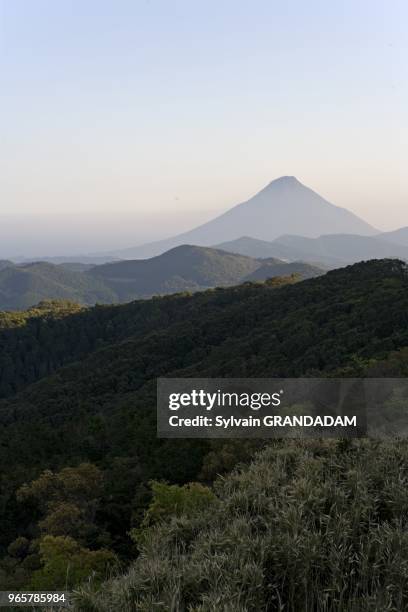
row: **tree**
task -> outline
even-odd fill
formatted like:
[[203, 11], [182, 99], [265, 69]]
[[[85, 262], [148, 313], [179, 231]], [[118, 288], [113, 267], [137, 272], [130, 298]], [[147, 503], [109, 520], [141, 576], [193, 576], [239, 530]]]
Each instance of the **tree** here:
[[97, 530], [94, 523], [96, 511], [103, 492], [103, 475], [100, 469], [89, 463], [83, 463], [76, 467], [67, 467], [58, 472], [46, 470], [36, 479], [29, 484], [25, 484], [17, 491], [17, 499], [22, 502], [31, 499], [35, 500], [44, 517], [39, 521], [38, 526], [41, 533], [56, 536], [69, 536], [84, 544], [95, 544]]
[[68, 589], [72, 588], [92, 575], [95, 581], [97, 582], [107, 577], [109, 570], [117, 564], [117, 558], [111, 551], [104, 549], [93, 551], [80, 546], [73, 538], [60, 536], [56, 537], [48, 535], [42, 538], [40, 542], [40, 555], [43, 567], [33, 573], [30, 588], [41, 590], [52, 589]]
[[150, 483], [152, 491], [152, 498], [149, 506], [145, 513], [140, 529], [133, 529], [131, 532], [132, 537], [137, 543], [141, 544], [152, 527], [153, 527], [159, 522], [167, 520], [173, 516], [192, 516], [216, 502], [216, 497], [211, 489], [197, 482], [189, 483], [183, 486], [166, 484], [168, 483], [153, 481]]

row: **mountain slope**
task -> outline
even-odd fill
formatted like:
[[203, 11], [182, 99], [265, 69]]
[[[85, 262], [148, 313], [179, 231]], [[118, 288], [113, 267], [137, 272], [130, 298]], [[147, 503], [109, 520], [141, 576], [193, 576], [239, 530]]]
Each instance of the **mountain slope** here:
[[[279, 288], [261, 284], [214, 290], [187, 296], [171, 296], [119, 306], [97, 307], [58, 318], [40, 333], [36, 332], [29, 338], [33, 353], [42, 356], [37, 361], [39, 378], [42, 372], [41, 362], [52, 362], [79, 337], [110, 338], [110, 344], [93, 343], [78, 363], [61, 368], [54, 375], [28, 387], [15, 396], [0, 402], [0, 420], [8, 429], [6, 445], [0, 445], [0, 453], [8, 453], [13, 446], [11, 434], [18, 436], [25, 449], [14, 449], [21, 462], [24, 455], [32, 452], [23, 432], [23, 423], [35, 425], [38, 436], [48, 435], [47, 423], [69, 424], [66, 441], [52, 447], [46, 444], [34, 461], [43, 462], [43, 450], [60, 456], [81, 445], [86, 437], [86, 415], [98, 413], [105, 421], [116, 420], [119, 405], [128, 406], [137, 422], [138, 411], [153, 410], [157, 376], [257, 376], [296, 376], [334, 371], [347, 366], [354, 360], [383, 359], [389, 352], [408, 345], [408, 269], [402, 262], [385, 260], [364, 263], [330, 272], [323, 276]], [[19, 362], [22, 358], [12, 341], [5, 356], [8, 363]], [[11, 380], [17, 374], [12, 366], [8, 373]], [[39, 422], [44, 423], [44, 432], [37, 431]], [[71, 435], [81, 427], [80, 437]], [[127, 444], [133, 444], [130, 433]], [[41, 355], [43, 344], [47, 350]], [[79, 413], [83, 422], [77, 422]], [[47, 341], [47, 328], [51, 341]]]
[[254, 259], [214, 249], [185, 245], [175, 248], [159, 256], [144, 260], [129, 260], [95, 267], [89, 271], [89, 275], [102, 281], [110, 286], [117, 294], [120, 300], [133, 299], [137, 297], [149, 297], [155, 294], [163, 294], [186, 290], [190, 291], [217, 286], [226, 286], [239, 283], [244, 277], [254, 271], [261, 264]]
[[115, 256], [126, 258], [144, 258], [159, 254], [178, 245], [185, 243], [207, 246], [235, 239], [245, 235], [264, 240], [271, 240], [283, 234], [297, 234], [312, 237], [335, 232], [369, 235], [376, 233], [374, 228], [346, 209], [335, 206], [301, 183], [294, 177], [282, 177], [273, 181], [249, 200], [234, 207], [215, 219], [192, 230], [171, 238], [131, 249], [116, 251]]
[[79, 255], [61, 256], [43, 256], [35, 258], [21, 257], [17, 257], [13, 259], [14, 262], [19, 264], [24, 265], [41, 261], [56, 265], [63, 264], [71, 264], [72, 262], [84, 264], [89, 264], [90, 266], [103, 264], [118, 261], [118, 258], [107, 255], [103, 255], [77, 254]]
[[[80, 261], [72, 261], [70, 262], [55, 264], [62, 268], [68, 270], [75, 272], [87, 272], [95, 266], [95, 264], [84, 263]], [[105, 263], [107, 262], [102, 262]]]
[[98, 280], [78, 272], [71, 271], [62, 267], [43, 262], [7, 267], [0, 270], [0, 309], [6, 310], [27, 308], [45, 299], [66, 299], [85, 304], [91, 304], [97, 302], [110, 302], [115, 301], [115, 297], [111, 290]]
[[316, 254], [313, 249], [309, 252], [302, 244], [298, 245], [294, 244], [286, 244], [278, 238], [271, 242], [264, 241], [245, 236], [235, 240], [223, 243], [216, 247], [224, 250], [228, 252], [242, 254], [246, 256], [282, 260], [287, 262], [304, 261], [309, 260], [310, 263], [320, 263], [325, 266], [334, 268], [344, 266], [344, 260], [339, 258], [333, 257], [326, 253], [322, 257], [315, 258]]
[[408, 247], [408, 227], [404, 227], [393, 231], [387, 232], [383, 232], [379, 237], [389, 242], [403, 246]]
[[289, 249], [293, 249], [296, 254], [300, 252], [303, 253], [303, 258], [309, 261], [314, 261], [324, 263], [336, 262], [343, 265], [353, 263], [364, 260], [375, 259], [389, 258], [393, 257], [408, 260], [408, 248], [388, 242], [379, 237], [371, 237], [358, 235], [342, 234], [334, 234], [330, 235], [323, 235], [317, 238], [312, 239], [301, 236], [282, 236], [275, 240], [273, 244], [283, 246]]
[[218, 245], [218, 247], [230, 252], [244, 254], [248, 256], [269, 257], [278, 257], [292, 262], [300, 260], [312, 263], [317, 263], [330, 267], [338, 267], [364, 260], [393, 257], [408, 260], [408, 247], [403, 246], [384, 239], [382, 234], [376, 237], [347, 234], [321, 235], [317, 238], [308, 238], [304, 236], [284, 235], [279, 237], [271, 242], [261, 241], [248, 237], [242, 237], [236, 240]]
[[262, 265], [244, 279], [246, 281], [263, 281], [270, 278], [282, 276], [299, 275], [302, 279], [315, 278], [327, 272], [320, 267], [303, 262], [281, 263], [274, 259], [270, 260], [265, 259]]
[[[84, 304], [124, 302], [142, 298], [184, 291], [195, 291], [217, 286], [230, 286], [242, 282], [263, 263], [259, 260], [211, 248], [182, 245], [154, 258], [143, 260], [125, 260], [98, 266], [74, 263], [54, 265], [46, 262], [6, 266], [0, 272], [0, 310], [23, 309], [34, 305], [42, 300], [64, 299]], [[284, 265], [279, 270], [279, 274], [285, 275]], [[276, 276], [271, 268], [269, 276]], [[275, 263], [283, 263], [276, 259]], [[288, 269], [287, 274], [293, 273]]]
[[[14, 404], [22, 406], [27, 402], [32, 406], [26, 413], [28, 419], [35, 419], [36, 410], [47, 413], [47, 403], [40, 401], [35, 409], [36, 398], [49, 395], [49, 408], [58, 406], [57, 394], [64, 394], [72, 382], [72, 407], [78, 400], [78, 384], [81, 379], [84, 385], [81, 403], [89, 392], [90, 407], [97, 396], [106, 396], [104, 402], [116, 402], [110, 385], [115, 375], [125, 377], [122, 391], [138, 389], [161, 373], [189, 376], [193, 374], [234, 376], [245, 369], [249, 376], [295, 376], [321, 370], [326, 372], [348, 364], [352, 355], [381, 358], [390, 351], [408, 345], [407, 313], [408, 309], [408, 268], [398, 260], [375, 260], [332, 271], [320, 277], [277, 288], [272, 285], [257, 284], [221, 289], [214, 289], [189, 296], [167, 296], [123, 305], [98, 307], [58, 314], [51, 328], [51, 336], [59, 338], [58, 347], [36, 328], [30, 342], [36, 352], [42, 344], [48, 348], [42, 359], [52, 361], [64, 345], [85, 334], [90, 338], [108, 340], [106, 345], [97, 342], [90, 346], [84, 362], [58, 370], [59, 374], [20, 393], [18, 400], [11, 399], [0, 404], [2, 419], [14, 421], [19, 414], [7, 410]], [[11, 343], [6, 355], [8, 361], [21, 358], [15, 352], [15, 343]], [[347, 333], [344, 327], [344, 312], [347, 312]], [[127, 379], [130, 369], [136, 375]]]
[[294, 251], [282, 245], [282, 246], [275, 244], [276, 243], [257, 239], [247, 236], [243, 236], [235, 240], [224, 242], [214, 246], [214, 248], [220, 249], [229, 252], [256, 258], [274, 258], [283, 260], [288, 259], [292, 260]]
[[[344, 371], [358, 376], [364, 367], [408, 345], [408, 269], [401, 261], [369, 261], [330, 272], [321, 277], [278, 288], [268, 284], [247, 284], [239, 287], [211, 290], [188, 296], [169, 296], [123, 305], [98, 307], [63, 312], [54, 318], [47, 309], [43, 322], [40, 314], [26, 318], [18, 312], [6, 316], [26, 319], [14, 328], [5, 321], [7, 344], [4, 351], [5, 365], [0, 371], [8, 376], [11, 387], [36, 364], [38, 381], [0, 403], [0, 476], [2, 484], [0, 511], [0, 554], [5, 555], [0, 584], [23, 584], [17, 580], [38, 558], [21, 563], [6, 556], [11, 544], [17, 537], [32, 541], [44, 535], [44, 522], [35, 527], [41, 508], [19, 501], [16, 492], [24, 482], [37, 478], [43, 469], [57, 470], [89, 460], [101, 469], [107, 484], [106, 493], [95, 516], [95, 529], [89, 536], [93, 548], [108, 546], [128, 559], [135, 552], [126, 535], [132, 527], [139, 527], [143, 511], [150, 499], [147, 484], [152, 478], [180, 483], [197, 478], [209, 448], [206, 441], [156, 439], [156, 377], [244, 377], [317, 376]], [[56, 364], [54, 375], [44, 377], [48, 364]], [[25, 333], [30, 352], [21, 343]], [[65, 357], [74, 363], [60, 367]], [[79, 528], [76, 538], [84, 537]]]

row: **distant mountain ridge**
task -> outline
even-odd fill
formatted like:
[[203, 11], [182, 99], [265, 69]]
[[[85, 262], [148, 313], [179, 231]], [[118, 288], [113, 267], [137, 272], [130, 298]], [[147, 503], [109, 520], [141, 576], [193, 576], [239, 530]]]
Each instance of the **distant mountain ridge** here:
[[305, 279], [324, 273], [329, 268], [335, 268], [369, 259], [397, 258], [408, 262], [408, 227], [381, 233], [351, 212], [332, 204], [291, 176], [284, 176], [273, 181], [253, 197], [212, 220], [192, 230], [167, 239], [130, 249], [102, 254], [89, 254], [82, 257], [57, 257], [39, 262], [13, 262], [0, 259], [0, 310], [28, 308], [45, 299], [67, 299], [83, 304], [114, 303], [185, 291], [196, 291], [218, 286], [228, 286], [248, 281], [262, 280], [279, 275], [298, 274]]
[[261, 240], [272, 240], [283, 234], [292, 234], [313, 237], [336, 232], [366, 235], [374, 235], [378, 231], [353, 213], [343, 208], [333, 205], [311, 189], [305, 186], [292, 176], [285, 176], [274, 180], [253, 197], [212, 220], [192, 230], [167, 239], [128, 249], [119, 250], [110, 254], [119, 258], [141, 258], [152, 257], [181, 244], [193, 244], [203, 246], [208, 246], [236, 239], [244, 235], [248, 235]]
[[[380, 232], [350, 211], [332, 204], [292, 176], [283, 176], [271, 182], [249, 200], [235, 206], [212, 220], [184, 233], [165, 239], [134, 247], [107, 252], [59, 257], [45, 257], [40, 260], [63, 265], [74, 271], [86, 271], [85, 267], [77, 264], [84, 264], [88, 267], [132, 259], [146, 259], [159, 255], [184, 244], [212, 247], [256, 258], [274, 257], [289, 261], [301, 260], [333, 267], [375, 257], [399, 257], [406, 259], [406, 251], [398, 247], [408, 248], [408, 226], [387, 232]], [[332, 245], [328, 251], [327, 245], [307, 244], [299, 239], [319, 239], [321, 243], [324, 236], [342, 236], [337, 248], [335, 244], [338, 238], [332, 240]], [[287, 236], [295, 236], [297, 243], [287, 244]], [[34, 260], [18, 258], [14, 262], [24, 264]], [[395, 245], [393, 249], [373, 240]], [[0, 260], [0, 269], [9, 263]], [[346, 240], [345, 235], [354, 237]], [[364, 238], [373, 238], [371, 245], [369, 240]], [[312, 247], [310, 251], [305, 246]], [[351, 254], [347, 251], [351, 247]]]
[[380, 236], [374, 236], [376, 237], [347, 234], [333, 234], [329, 235], [323, 235], [313, 239], [301, 236], [294, 236], [288, 235], [279, 237], [275, 242], [278, 244], [304, 252], [308, 260], [323, 262], [327, 256], [338, 262], [342, 262], [345, 264], [355, 263], [364, 260], [390, 258], [399, 258], [404, 260], [408, 260], [408, 247], [401, 246], [387, 241]]
[[381, 236], [383, 239], [393, 243], [408, 247], [408, 227], [403, 227], [396, 230], [382, 233]]
[[[250, 280], [263, 280], [275, 276], [287, 276], [298, 273], [302, 279], [324, 274], [325, 270], [303, 264], [288, 264], [276, 259], [265, 261], [212, 248], [183, 245], [154, 258], [143, 260], [128, 260], [91, 267], [73, 263], [56, 265], [45, 262], [40, 262], [22, 265], [16, 265], [9, 262], [0, 271], [0, 310], [23, 309], [34, 305], [43, 300], [65, 299], [88, 305], [99, 303], [115, 303], [186, 291], [191, 292], [219, 286], [231, 286]], [[256, 278], [250, 276], [258, 271]]]
[[[289, 246], [279, 242], [279, 238], [271, 242], [260, 240], [247, 236], [243, 236], [235, 240], [215, 245], [214, 247], [225, 251], [263, 259], [270, 258], [274, 258], [288, 262], [301, 261], [307, 259], [307, 253], [301, 249], [298, 249], [294, 246]], [[325, 260], [324, 265], [328, 265], [332, 267], [343, 264], [342, 262], [334, 259], [329, 261]]]
[[393, 243], [383, 238], [384, 234], [373, 236], [366, 236], [347, 234], [331, 234], [321, 236], [317, 238], [309, 238], [302, 236], [284, 235], [270, 242], [257, 240], [247, 236], [242, 237], [236, 240], [216, 245], [216, 247], [232, 253], [242, 254], [249, 256], [277, 257], [289, 261], [305, 261], [332, 268], [339, 267], [365, 260], [387, 258], [399, 258], [408, 262], [408, 246]]
[[296, 262], [286, 263], [272, 258], [264, 260], [263, 264], [244, 279], [245, 281], [263, 281], [269, 278], [282, 276], [297, 275], [305, 279], [320, 276], [324, 273], [321, 267], [316, 266], [303, 262]]
[[88, 274], [101, 280], [117, 293], [119, 301], [128, 301], [137, 297], [150, 297], [156, 294], [166, 294], [181, 291], [192, 291], [219, 286], [232, 286], [251, 279], [251, 275], [262, 268], [264, 272], [259, 274], [257, 280], [263, 280], [275, 276], [283, 276], [299, 273], [303, 279], [326, 272], [306, 265], [287, 267], [286, 263], [278, 260], [269, 263], [258, 259], [230, 253], [218, 249], [188, 245], [183, 245], [174, 248], [161, 255], [145, 260], [130, 260], [93, 267]]

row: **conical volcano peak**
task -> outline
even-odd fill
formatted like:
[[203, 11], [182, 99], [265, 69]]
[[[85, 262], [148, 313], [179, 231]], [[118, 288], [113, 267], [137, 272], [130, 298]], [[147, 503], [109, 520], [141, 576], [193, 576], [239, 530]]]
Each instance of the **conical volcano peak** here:
[[250, 201], [262, 200], [264, 204], [275, 202], [276, 198], [280, 199], [283, 198], [296, 198], [303, 197], [305, 193], [311, 191], [311, 190], [301, 183], [295, 176], [285, 175], [273, 180], [258, 192]]
[[270, 182], [273, 183], [297, 183], [299, 182], [295, 176], [291, 175], [285, 175], [277, 178]]
[[294, 175], [286, 175], [275, 179], [252, 197], [230, 209], [214, 219], [194, 229], [166, 240], [115, 254], [120, 257], [145, 257], [159, 254], [181, 244], [211, 246], [227, 242], [245, 236], [269, 242], [285, 234], [314, 238], [327, 234], [347, 234], [374, 235], [376, 230], [353, 213], [331, 203], [301, 182]]
[[285, 175], [271, 181], [267, 186], [267, 188], [280, 188], [284, 187], [285, 188], [287, 187], [300, 186], [301, 184], [295, 176]]

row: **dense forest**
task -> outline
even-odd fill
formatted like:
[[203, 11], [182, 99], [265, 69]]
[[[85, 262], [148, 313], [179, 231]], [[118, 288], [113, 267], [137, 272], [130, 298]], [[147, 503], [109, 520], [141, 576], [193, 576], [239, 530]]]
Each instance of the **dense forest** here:
[[[408, 602], [408, 588], [403, 570], [408, 560], [404, 537], [406, 505], [403, 487], [408, 456], [405, 444], [353, 442], [269, 444], [259, 441], [160, 440], [156, 438], [155, 383], [158, 376], [244, 377], [406, 375], [408, 367], [408, 280], [406, 265], [396, 260], [376, 260], [329, 272], [322, 277], [296, 282], [291, 278], [156, 298], [122, 305], [87, 308], [67, 302], [45, 302], [28, 311], [0, 313], [0, 484], [0, 585], [2, 589], [36, 588], [41, 589], [77, 588], [77, 607], [84, 610], [301, 610], [306, 583], [314, 584], [306, 610], [404, 609]], [[342, 566], [355, 562], [353, 573], [333, 570], [336, 559]], [[367, 567], [372, 561], [380, 568], [369, 577]], [[362, 597], [371, 598], [372, 608], [363, 608]], [[368, 473], [366, 485], [360, 488], [364, 470]], [[92, 584], [82, 585], [92, 573]]]

